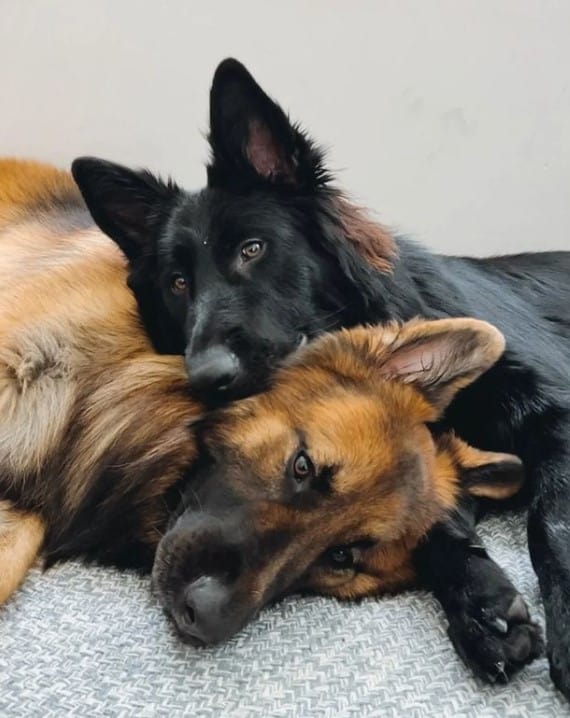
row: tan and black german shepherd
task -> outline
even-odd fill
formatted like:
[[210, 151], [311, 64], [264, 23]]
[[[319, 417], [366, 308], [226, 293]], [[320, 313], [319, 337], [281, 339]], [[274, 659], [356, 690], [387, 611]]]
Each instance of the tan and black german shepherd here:
[[[157, 355], [140, 325], [135, 301], [127, 286], [125, 261], [119, 249], [95, 227], [69, 174], [33, 162], [0, 161], [0, 603], [7, 601], [38, 557], [46, 564], [76, 556], [150, 571], [160, 541], [153, 579], [160, 600], [184, 638], [201, 644], [221, 640], [235, 633], [269, 601], [292, 590], [313, 590], [349, 599], [413, 585], [416, 575], [412, 553], [427, 532], [454, 510], [464, 492], [498, 499], [512, 495], [521, 484], [521, 464], [514, 456], [476, 451], [451, 435], [435, 436], [429, 429], [459, 389], [474, 381], [500, 357], [504, 343], [500, 332], [482, 321], [458, 319], [354, 329], [326, 336], [305, 347], [278, 374], [271, 390], [204, 417], [200, 405], [190, 398], [183, 357]], [[521, 619], [503, 648], [512, 668], [531, 660], [540, 651], [540, 637], [521, 600], [508, 594]], [[186, 512], [171, 516], [181, 494], [187, 498]]]

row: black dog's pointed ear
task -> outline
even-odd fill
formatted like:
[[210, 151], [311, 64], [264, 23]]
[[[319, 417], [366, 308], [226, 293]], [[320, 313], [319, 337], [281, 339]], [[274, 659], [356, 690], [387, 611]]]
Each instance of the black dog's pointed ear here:
[[210, 94], [210, 132], [209, 139], [213, 155], [213, 161], [208, 169], [210, 185], [243, 183], [249, 181], [262, 180], [281, 185], [312, 186], [325, 183], [327, 178], [322, 165], [322, 155], [299, 130], [291, 124], [282, 109], [264, 92], [244, 66], [236, 60], [230, 58], [221, 62], [215, 73]]
[[146, 171], [134, 171], [114, 163], [90, 157], [83, 157], [75, 160], [72, 164], [71, 171], [93, 218], [102, 231], [117, 243], [130, 261], [135, 260], [147, 251], [150, 245], [155, 239], [157, 230], [168, 215], [180, 191], [173, 183], [165, 183]]

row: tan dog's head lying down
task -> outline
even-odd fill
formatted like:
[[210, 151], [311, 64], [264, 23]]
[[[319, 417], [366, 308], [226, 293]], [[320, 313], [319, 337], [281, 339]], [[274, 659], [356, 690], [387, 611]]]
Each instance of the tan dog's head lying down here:
[[431, 527], [455, 507], [462, 491], [497, 499], [513, 496], [522, 482], [522, 465], [515, 456], [477, 451], [450, 434], [434, 435], [430, 429], [459, 390], [474, 381], [498, 359], [505, 345], [501, 334], [488, 324], [469, 318], [345, 330], [319, 339], [302, 351], [277, 374], [273, 388], [264, 394], [240, 402], [212, 416], [200, 429], [201, 459], [177, 520], [159, 545], [153, 573], [155, 589], [182, 636], [191, 642], [208, 643], [226, 639], [242, 627], [267, 602], [290, 591], [309, 590], [349, 599], [410, 586], [414, 580], [412, 552]]

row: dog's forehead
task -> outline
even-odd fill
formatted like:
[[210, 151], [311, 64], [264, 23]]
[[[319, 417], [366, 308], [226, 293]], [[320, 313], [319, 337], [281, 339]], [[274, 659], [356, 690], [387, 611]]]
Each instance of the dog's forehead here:
[[294, 219], [287, 209], [269, 194], [260, 192], [247, 195], [236, 195], [224, 190], [207, 188], [198, 192], [185, 194], [184, 198], [171, 219], [169, 231], [179, 238], [197, 242], [214, 242], [219, 239], [235, 237], [246, 239], [252, 235], [271, 236], [277, 233], [284, 235], [290, 234], [294, 229]]
[[175, 210], [172, 214], [169, 221], [167, 235], [169, 240], [175, 239], [179, 241], [193, 242], [208, 234], [209, 229], [210, 215], [208, 209], [210, 202], [206, 191], [200, 191], [198, 192], [185, 192], [182, 199]]
[[358, 484], [369, 485], [389, 473], [408, 450], [415, 423], [409, 413], [400, 408], [391, 401], [390, 393], [383, 398], [342, 384], [327, 382], [323, 376], [317, 391], [308, 393], [302, 381], [278, 386], [266, 394], [251, 398], [227, 410], [221, 423], [223, 440], [235, 446], [241, 454], [255, 461], [264, 456], [264, 463], [274, 469], [279, 466], [303, 444], [318, 466], [334, 466], [338, 491], [350, 491]]

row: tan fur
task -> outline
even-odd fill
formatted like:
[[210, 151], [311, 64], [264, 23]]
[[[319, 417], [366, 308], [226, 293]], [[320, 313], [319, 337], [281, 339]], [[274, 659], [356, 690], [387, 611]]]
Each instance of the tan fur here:
[[58, 220], [60, 194], [76, 191], [69, 174], [35, 163], [0, 160], [0, 230], [0, 499], [3, 485], [20, 498], [21, 506], [34, 507], [34, 514], [14, 509], [10, 532], [4, 536], [16, 550], [13, 570], [0, 567], [0, 575], [9, 575], [0, 598], [4, 601], [21, 580], [15, 576], [29, 565], [32, 548], [40, 545], [38, 526], [45, 522], [49, 538], [47, 550], [57, 548], [76, 512], [102, 471], [114, 471], [123, 476], [116, 492], [132, 490], [138, 518], [136, 539], [153, 547], [161, 536], [165, 521], [164, 492], [183, 474], [196, 453], [189, 427], [201, 409], [186, 396], [186, 372], [181, 358], [156, 356], [141, 327], [134, 299], [126, 284], [126, 265], [122, 254], [111, 241], [95, 228], [62, 232]]
[[59, 170], [52, 166], [33, 161], [10, 158], [0, 159], [0, 230], [4, 224], [14, 221], [19, 216], [28, 214], [30, 207], [45, 206], [55, 197], [61, 196], [62, 194], [79, 196], [79, 192], [69, 173]]
[[21, 584], [27, 572], [37, 559], [45, 534], [45, 526], [39, 517], [35, 514], [18, 512], [8, 501], [0, 501], [0, 606], [4, 603]]
[[78, 382], [87, 362], [112, 367], [132, 354], [151, 351], [138, 327], [134, 302], [125, 284], [125, 273], [121, 256], [112, 243], [96, 230], [87, 230], [64, 238], [53, 234], [33, 220], [19, 223], [13, 230], [6, 229], [1, 239], [0, 268], [0, 465], [15, 473], [40, 468], [63, 437], [79, 387]]
[[512, 498], [522, 487], [524, 475], [522, 463], [517, 457], [501, 452], [488, 452], [475, 449], [457, 437], [452, 432], [441, 437], [440, 444], [445, 447], [445, 453], [455, 465], [461, 467], [463, 471], [473, 470], [483, 466], [502, 466], [505, 470], [502, 481], [498, 480], [497, 474], [490, 482], [480, 478], [477, 483], [469, 487], [469, 493], [475, 496], [501, 500]]
[[[256, 532], [259, 536], [286, 535], [290, 538], [278, 554], [270, 552], [264, 569], [251, 578], [251, 592], [263, 596], [281, 574], [299, 576], [302, 587], [346, 598], [397, 590], [414, 582], [412, 551], [435, 523], [443, 520], [459, 501], [464, 473], [486, 466], [513, 468], [517, 475], [504, 484], [477, 480], [467, 488], [473, 494], [499, 500], [511, 496], [520, 488], [520, 463], [513, 456], [478, 451], [450, 434], [435, 439], [426, 425], [438, 419], [455, 394], [496, 362], [504, 348], [504, 338], [494, 327], [468, 318], [432, 322], [417, 320], [401, 326], [359, 327], [326, 335], [297, 354], [278, 374], [271, 390], [229, 408], [206, 442], [231, 448], [231, 457], [243, 470], [231, 473], [233, 490], [253, 502], [263, 494], [271, 503], [256, 504]], [[280, 504], [286, 472], [299, 448], [299, 435], [316, 469], [335, 467], [332, 485], [299, 510]], [[359, 570], [334, 571], [320, 563], [320, 556], [331, 546], [358, 544], [363, 538], [370, 546], [359, 553]]]

